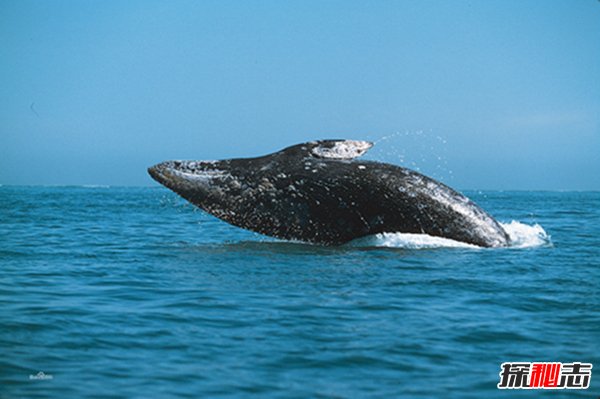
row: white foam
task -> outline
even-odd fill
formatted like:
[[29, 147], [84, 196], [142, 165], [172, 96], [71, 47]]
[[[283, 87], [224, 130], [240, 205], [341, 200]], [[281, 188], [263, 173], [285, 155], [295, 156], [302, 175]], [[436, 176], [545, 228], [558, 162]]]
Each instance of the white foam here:
[[551, 240], [550, 237], [543, 228], [539, 224], [529, 225], [514, 220], [509, 223], [500, 223], [509, 236], [510, 238], [510, 247], [517, 248], [525, 248], [541, 246], [551, 244]]
[[397, 248], [416, 249], [439, 248], [480, 248], [474, 245], [445, 238], [432, 236], [425, 234], [399, 233], [381, 233], [354, 240], [350, 243], [351, 246], [362, 247], [380, 247]]
[[[475, 249], [482, 248], [475, 245], [445, 238], [432, 236], [425, 234], [397, 233], [382, 233], [353, 240], [349, 245], [356, 247], [379, 247], [413, 249], [448, 248], [466, 248]], [[551, 244], [550, 237], [539, 224], [529, 225], [517, 221], [513, 221], [509, 223], [500, 223], [510, 238], [510, 248], [526, 248], [542, 246]]]

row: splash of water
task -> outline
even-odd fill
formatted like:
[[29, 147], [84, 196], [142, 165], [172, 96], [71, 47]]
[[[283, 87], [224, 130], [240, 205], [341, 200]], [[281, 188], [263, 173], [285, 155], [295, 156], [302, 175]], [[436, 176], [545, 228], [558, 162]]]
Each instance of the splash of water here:
[[430, 129], [426, 131], [422, 130], [412, 130], [398, 131], [387, 135], [376, 137], [366, 137], [376, 145], [367, 153], [366, 158], [376, 161], [396, 164], [425, 174], [437, 180], [448, 182], [453, 181], [453, 173], [449, 166], [448, 159], [448, 142], [445, 138]]
[[[348, 244], [354, 247], [379, 247], [413, 249], [448, 248], [467, 248], [476, 249], [481, 247], [474, 245], [446, 238], [432, 236], [425, 234], [397, 233], [380, 233], [355, 240]], [[551, 244], [550, 236], [546, 232], [539, 224], [529, 225], [514, 220], [509, 223], [500, 223], [509, 236], [510, 240], [509, 248], [527, 248], [543, 246]]]
[[525, 248], [542, 246], [551, 244], [551, 240], [550, 237], [540, 224], [529, 225], [514, 220], [509, 223], [500, 223], [509, 236], [510, 238], [511, 247], [516, 248]]
[[441, 248], [479, 248], [478, 246], [445, 238], [432, 236], [425, 234], [399, 233], [381, 233], [353, 240], [349, 245], [356, 247], [380, 247], [393, 248], [416, 249]]

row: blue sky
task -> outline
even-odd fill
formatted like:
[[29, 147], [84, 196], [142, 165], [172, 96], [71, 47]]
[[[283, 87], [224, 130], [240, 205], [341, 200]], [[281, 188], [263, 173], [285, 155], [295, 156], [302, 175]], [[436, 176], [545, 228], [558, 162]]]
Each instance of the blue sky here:
[[595, 0], [561, 1], [245, 1], [2, 1], [0, 8], [0, 184], [74, 184], [155, 185], [146, 174], [146, 166], [168, 159], [210, 159], [262, 155], [295, 143], [322, 138], [380, 139], [369, 158], [415, 167], [459, 189], [600, 189], [600, 2]]

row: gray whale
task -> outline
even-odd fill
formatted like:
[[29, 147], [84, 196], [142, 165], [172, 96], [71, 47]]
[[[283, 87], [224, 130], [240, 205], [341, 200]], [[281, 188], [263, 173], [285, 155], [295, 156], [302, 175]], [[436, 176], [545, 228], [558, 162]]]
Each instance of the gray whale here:
[[292, 146], [275, 153], [255, 158], [233, 159], [214, 161], [167, 161], [148, 168], [148, 172], [154, 179], [205, 211], [233, 225], [277, 238], [297, 240], [326, 245], [338, 245], [363, 236], [386, 232], [421, 233], [447, 238], [484, 247], [503, 247], [509, 244], [508, 235], [497, 221], [468, 198], [447, 186], [417, 172], [391, 164], [356, 160], [372, 146], [371, 142], [348, 140], [322, 140]]

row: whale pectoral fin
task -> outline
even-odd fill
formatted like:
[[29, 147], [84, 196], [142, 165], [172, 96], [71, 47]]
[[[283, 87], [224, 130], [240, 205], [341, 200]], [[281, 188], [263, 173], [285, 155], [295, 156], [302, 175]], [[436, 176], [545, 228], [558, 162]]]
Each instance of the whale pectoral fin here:
[[319, 158], [330, 159], [352, 159], [361, 156], [373, 146], [373, 142], [353, 140], [321, 140], [311, 143], [312, 147], [310, 150], [311, 155]]

